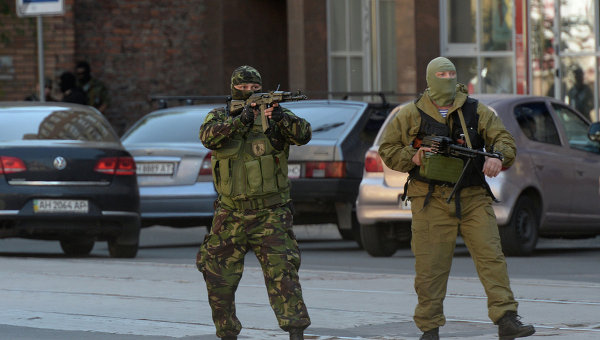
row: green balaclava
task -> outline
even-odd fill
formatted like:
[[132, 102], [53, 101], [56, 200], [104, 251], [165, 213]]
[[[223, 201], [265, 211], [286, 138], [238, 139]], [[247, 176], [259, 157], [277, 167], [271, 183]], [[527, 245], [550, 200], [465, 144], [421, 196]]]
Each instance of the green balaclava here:
[[239, 84], [250, 83], [258, 84], [262, 86], [262, 82], [260, 73], [254, 68], [248, 65], [244, 65], [237, 68], [233, 71], [231, 78], [231, 94], [233, 100], [245, 100], [249, 98], [255, 91], [249, 91], [237, 90], [234, 86]]
[[435, 73], [445, 71], [456, 71], [454, 64], [449, 59], [442, 57], [437, 57], [429, 62], [426, 72], [426, 79], [428, 87], [427, 90], [430, 98], [439, 106], [448, 106], [452, 104], [455, 96], [457, 81], [456, 77], [452, 78], [440, 78], [436, 77]]

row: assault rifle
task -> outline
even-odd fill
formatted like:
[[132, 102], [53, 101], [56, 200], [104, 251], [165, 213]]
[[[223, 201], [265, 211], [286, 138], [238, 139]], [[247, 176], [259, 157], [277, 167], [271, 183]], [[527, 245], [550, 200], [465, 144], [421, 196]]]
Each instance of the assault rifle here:
[[[454, 157], [458, 156], [467, 157], [467, 161], [463, 167], [462, 171], [447, 201], [449, 203], [459, 186], [464, 177], [467, 168], [469, 168], [471, 161], [478, 156], [485, 156], [498, 159], [502, 161], [503, 159], [502, 154], [495, 152], [486, 152], [462, 146], [451, 139], [452, 138], [441, 136], [425, 136], [422, 141], [421, 146], [431, 148], [433, 153], [434, 153], [449, 157], [454, 156]], [[483, 177], [483, 173], [479, 174]]]
[[299, 91], [296, 93], [280, 91], [273, 91], [262, 93], [255, 93], [245, 100], [232, 100], [228, 103], [230, 112], [236, 111], [242, 109], [246, 105], [254, 103], [257, 105], [261, 113], [261, 120], [263, 132], [267, 130], [269, 126], [268, 120], [265, 116], [265, 110], [268, 105], [272, 105], [274, 103], [304, 100], [308, 99], [307, 95], [302, 95]]

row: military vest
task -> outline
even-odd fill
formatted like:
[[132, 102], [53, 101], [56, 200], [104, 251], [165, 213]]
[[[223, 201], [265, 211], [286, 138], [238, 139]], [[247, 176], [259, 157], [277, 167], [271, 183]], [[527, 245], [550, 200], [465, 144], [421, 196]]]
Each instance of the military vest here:
[[262, 132], [262, 126], [256, 123], [246, 135], [236, 134], [225, 146], [213, 151], [211, 160], [213, 178], [216, 190], [220, 196], [221, 201], [225, 204], [241, 210], [254, 209], [260, 209], [289, 202], [289, 180], [287, 174], [288, 170], [286, 153], [275, 149], [270, 142], [268, 137]]
[[[417, 139], [421, 141], [424, 136], [439, 136], [450, 137], [455, 141], [461, 139], [461, 135], [464, 134], [457, 112], [455, 111], [448, 113], [448, 117], [455, 115], [451, 126], [437, 121], [417, 107], [421, 117], [421, 121]], [[471, 143], [473, 148], [479, 150], [483, 150], [485, 143], [483, 139], [478, 132], [478, 121], [479, 117], [477, 111], [478, 101], [469, 97], [461, 108]], [[472, 162], [470, 167], [466, 169], [465, 176], [460, 186], [461, 188], [478, 185], [484, 185], [485, 179], [480, 176], [485, 160], [484, 156], [477, 156]], [[418, 167], [414, 167], [409, 173], [411, 178], [430, 183], [429, 179], [420, 176]], [[463, 159], [464, 164], [466, 164], [467, 157], [458, 157]], [[434, 183], [437, 184], [448, 184], [446, 183]], [[449, 182], [448, 185], [454, 185]]]

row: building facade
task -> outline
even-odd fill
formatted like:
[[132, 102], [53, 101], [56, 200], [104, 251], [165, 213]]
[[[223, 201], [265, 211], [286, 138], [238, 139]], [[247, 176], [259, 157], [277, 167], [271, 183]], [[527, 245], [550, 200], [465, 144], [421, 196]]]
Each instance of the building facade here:
[[[243, 64], [253, 65], [261, 71], [265, 89], [301, 90], [313, 98], [340, 97], [349, 92], [356, 93], [350, 98], [373, 99], [358, 92], [385, 92], [390, 101], [399, 102], [409, 100], [426, 88], [425, 71], [428, 61], [440, 54], [449, 58], [457, 65], [460, 82], [467, 84], [471, 93], [509, 93], [551, 95], [564, 100], [597, 120], [599, 89], [598, 65], [600, 53], [598, 1], [588, 0], [221, 0], [183, 0], [161, 1], [135, 0], [65, 0], [66, 12], [64, 16], [44, 17], [45, 68], [47, 77], [54, 78], [64, 70], [72, 70], [76, 60], [86, 60], [91, 64], [92, 74], [108, 85], [112, 103], [106, 115], [121, 133], [136, 120], [157, 107], [148, 98], [152, 95], [220, 95], [229, 93], [229, 76], [234, 68]], [[15, 17], [14, 0], [0, 0], [0, 100], [20, 100], [35, 90], [37, 78], [36, 19]]]

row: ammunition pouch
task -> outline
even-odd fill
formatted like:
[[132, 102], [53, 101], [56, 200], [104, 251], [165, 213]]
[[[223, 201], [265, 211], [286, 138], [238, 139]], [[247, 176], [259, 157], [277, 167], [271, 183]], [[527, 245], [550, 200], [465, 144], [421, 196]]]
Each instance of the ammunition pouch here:
[[452, 183], [456, 183], [460, 177], [463, 170], [464, 164], [463, 160], [459, 158], [441, 155], [441, 154], [426, 152], [422, 159], [422, 164], [419, 170], [419, 175], [424, 178], [431, 180]]

